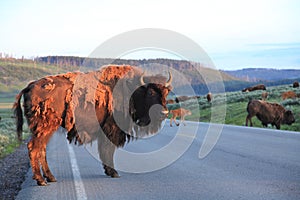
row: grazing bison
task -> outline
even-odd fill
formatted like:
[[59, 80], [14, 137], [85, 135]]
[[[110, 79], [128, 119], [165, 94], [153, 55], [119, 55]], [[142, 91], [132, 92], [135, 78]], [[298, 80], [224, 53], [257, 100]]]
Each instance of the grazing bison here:
[[190, 110], [182, 108], [177, 108], [179, 109], [172, 110], [171, 109], [169, 114], [172, 114], [172, 116], [170, 120], [170, 125], [172, 128], [172, 124], [173, 120], [174, 122], [178, 127], [180, 124], [181, 123], [176, 123], [176, 118], [179, 117], [180, 117], [180, 121], [185, 125], [187, 124], [184, 123], [185, 117], [186, 116], [190, 115], [192, 114]]
[[[144, 134], [156, 133], [160, 129], [161, 123], [165, 118], [168, 112], [166, 106], [166, 98], [171, 89], [172, 76], [169, 72], [169, 80], [160, 75], [154, 76], [145, 76], [139, 68], [131, 66], [113, 66], [111, 65], [94, 72], [82, 73], [78, 72], [46, 77], [36, 81], [32, 82], [17, 95], [14, 106], [17, 125], [17, 131], [19, 139], [21, 139], [23, 119], [23, 115], [20, 103], [22, 95], [24, 100], [24, 111], [32, 136], [28, 144], [29, 155], [33, 173], [33, 177], [37, 182], [37, 184], [43, 186], [50, 182], [55, 182], [56, 180], [49, 169], [46, 158], [46, 147], [49, 140], [55, 131], [61, 126], [67, 131], [67, 137], [70, 142], [88, 143], [96, 139], [98, 140], [98, 146], [99, 156], [102, 161], [106, 175], [113, 177], [119, 177], [118, 172], [114, 169], [113, 156], [116, 148], [121, 147], [133, 137], [140, 136]], [[41, 174], [40, 167], [42, 168], [43, 176]]]
[[177, 103], [186, 101], [190, 99], [190, 97], [186, 96], [179, 96], [175, 98], [175, 102]]
[[242, 90], [242, 92], [249, 92], [257, 90], [266, 90], [266, 89], [265, 85], [261, 84], [251, 87], [248, 87]]
[[175, 104], [175, 100], [171, 99], [169, 99], [168, 101], [167, 99], [167, 104]]
[[262, 98], [262, 100], [266, 101], [265, 100], [267, 99], [268, 95], [268, 93], [267, 92], [262, 92], [262, 96], [261, 94]]
[[209, 92], [206, 96], [208, 102], [211, 102], [212, 100], [212, 93]]
[[298, 88], [299, 86], [299, 82], [297, 81], [296, 80], [293, 84], [293, 88]]
[[252, 100], [248, 103], [247, 110], [248, 114], [246, 118], [246, 126], [248, 126], [248, 120], [250, 120], [250, 126], [253, 126], [251, 118], [255, 116], [261, 121], [263, 126], [265, 127], [269, 124], [275, 125], [277, 129], [280, 129], [280, 125], [282, 124], [286, 124], [290, 125], [295, 122], [295, 119], [292, 112], [289, 110], [284, 110], [286, 109], [282, 106], [276, 103], [271, 103], [259, 100]]
[[284, 100], [290, 98], [295, 99], [297, 96], [295, 92], [291, 91], [286, 91], [288, 92], [284, 92], [281, 94], [282, 100]]

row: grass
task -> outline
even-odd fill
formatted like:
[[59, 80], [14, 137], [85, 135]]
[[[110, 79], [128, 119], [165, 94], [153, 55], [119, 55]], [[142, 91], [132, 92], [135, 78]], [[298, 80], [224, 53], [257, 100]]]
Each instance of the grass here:
[[[0, 121], [0, 158], [2, 158], [11, 153], [21, 144], [17, 141], [16, 130], [15, 120], [16, 119], [12, 118], [13, 114], [11, 107], [5, 106], [3, 106], [3, 103], [0, 103], [0, 115], [2, 119]], [[29, 131], [27, 127], [24, 122], [23, 129], [24, 127], [23, 138], [27, 138], [29, 135]]]
[[[201, 97], [197, 102], [194, 100], [190, 100], [181, 104], [182, 107], [187, 108], [191, 110], [193, 114], [191, 116], [187, 116], [186, 120], [205, 122], [209, 122], [222, 123], [241, 126], [245, 126], [245, 121], [247, 114], [246, 108], [248, 103], [250, 99], [261, 99], [261, 95], [262, 91], [255, 91], [247, 93], [243, 93], [239, 91], [237, 92], [230, 92], [226, 93], [226, 101], [223, 95], [219, 94], [215, 94], [212, 102], [208, 103], [205, 97]], [[299, 89], [294, 89], [287, 85], [283, 85], [281, 86], [277, 86], [266, 88], [269, 95], [267, 101], [281, 104], [287, 109], [292, 111], [296, 120], [296, 122], [291, 125], [282, 125], [281, 130], [297, 131], [300, 132], [300, 99], [288, 99], [283, 101], [281, 98], [281, 93], [285, 91], [292, 90], [299, 94]], [[252, 119], [254, 127], [262, 127], [261, 123], [255, 116]], [[171, 109], [176, 108], [180, 106], [179, 104], [176, 104], [168, 107]], [[212, 118], [212, 111], [214, 111], [214, 114]], [[268, 128], [276, 128], [270, 126]]]

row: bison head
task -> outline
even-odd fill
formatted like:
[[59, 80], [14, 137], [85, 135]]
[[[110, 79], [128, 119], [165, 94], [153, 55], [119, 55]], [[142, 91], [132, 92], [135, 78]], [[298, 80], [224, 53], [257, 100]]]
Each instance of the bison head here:
[[291, 125], [291, 124], [295, 122], [295, 119], [293, 114], [290, 110], [286, 110], [288, 111], [285, 111], [282, 123], [285, 124]]
[[161, 122], [167, 117], [168, 111], [166, 105], [166, 100], [167, 96], [171, 89], [172, 76], [169, 72], [169, 79], [167, 82], [165, 77], [159, 76], [155, 76], [147, 77], [141, 76], [140, 83], [141, 81], [141, 86], [136, 89], [133, 93], [130, 99], [130, 114], [132, 119], [135, 124], [135, 129], [139, 128], [139, 130], [143, 130], [149, 133], [154, 133], [158, 131], [161, 125]]

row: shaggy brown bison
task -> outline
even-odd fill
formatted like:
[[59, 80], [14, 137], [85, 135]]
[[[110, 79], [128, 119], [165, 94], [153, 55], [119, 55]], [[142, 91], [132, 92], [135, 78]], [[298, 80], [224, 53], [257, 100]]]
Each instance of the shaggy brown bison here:
[[277, 129], [280, 129], [280, 125], [282, 124], [286, 124], [290, 125], [295, 122], [295, 119], [293, 113], [289, 110], [284, 110], [286, 109], [282, 106], [276, 103], [271, 103], [259, 100], [252, 100], [248, 103], [247, 110], [248, 114], [246, 118], [246, 126], [248, 126], [248, 119], [250, 122], [250, 126], [253, 126], [251, 118], [255, 116], [261, 121], [263, 126], [266, 127], [269, 123], [273, 126], [275, 125]]
[[248, 87], [242, 90], [242, 92], [249, 92], [257, 90], [266, 90], [266, 89], [265, 85], [261, 84], [251, 87]]
[[[144, 76], [143, 72], [139, 68], [131, 66], [111, 66], [104, 67], [97, 71], [85, 73], [77, 72], [45, 77], [31, 83], [18, 94], [14, 106], [17, 124], [17, 132], [20, 140], [22, 136], [23, 115], [20, 103], [22, 95], [24, 99], [24, 111], [32, 136], [28, 144], [28, 148], [33, 177], [37, 182], [37, 184], [43, 186], [50, 182], [56, 181], [48, 166], [46, 156], [46, 147], [49, 140], [53, 134], [60, 126], [66, 129], [68, 138], [70, 142], [86, 143], [96, 139], [98, 140], [98, 146], [99, 156], [102, 161], [106, 175], [113, 177], [119, 177], [118, 173], [114, 168], [113, 157], [116, 148], [122, 146], [133, 137], [137, 137], [144, 134], [157, 133], [168, 112], [166, 106], [166, 98], [171, 88], [172, 75], [169, 72], [169, 79], [160, 75], [152, 76]], [[42, 168], [43, 176], [41, 174], [40, 167]]]
[[298, 88], [299, 86], [299, 82], [297, 81], [296, 80], [293, 84], [293, 88]]
[[186, 124], [184, 123], [185, 117], [186, 116], [190, 115], [192, 114], [190, 110], [182, 108], [177, 108], [179, 109], [171, 110], [170, 110], [169, 114], [173, 115], [172, 116], [170, 120], [170, 125], [172, 128], [172, 124], [173, 120], [174, 122], [178, 127], [180, 124], [181, 123], [176, 123], [176, 118], [179, 117], [180, 117], [180, 122], [182, 122], [185, 126]]
[[291, 91], [286, 91], [288, 92], [284, 92], [281, 94], [282, 100], [284, 100], [290, 98], [295, 99], [297, 96], [295, 92]]
[[206, 96], [208, 102], [211, 102], [212, 100], [212, 93], [209, 92]]

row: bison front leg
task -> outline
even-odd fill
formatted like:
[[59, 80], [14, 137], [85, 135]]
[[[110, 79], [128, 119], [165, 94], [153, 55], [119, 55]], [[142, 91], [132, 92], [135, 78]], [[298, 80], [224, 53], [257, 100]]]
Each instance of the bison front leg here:
[[170, 120], [170, 125], [172, 128], [172, 121], [174, 121], [175, 125], [178, 126], [179, 126], [179, 123], [176, 122], [176, 118], [172, 117]]
[[185, 121], [184, 123], [185, 119], [185, 116], [182, 116], [181, 119], [181, 123], [185, 126], [186, 126]]
[[116, 178], [120, 177], [118, 173], [114, 168], [114, 165], [113, 158], [116, 147], [103, 133], [101, 133], [99, 134], [102, 136], [98, 137], [98, 148], [99, 156], [102, 162], [104, 170], [105, 170], [105, 174], [112, 177], [112, 178]]
[[170, 127], [172, 127], [172, 124], [173, 118], [170, 118]]

